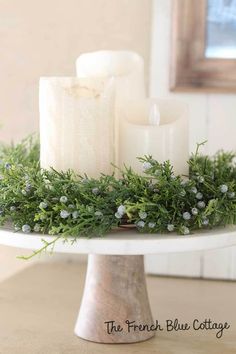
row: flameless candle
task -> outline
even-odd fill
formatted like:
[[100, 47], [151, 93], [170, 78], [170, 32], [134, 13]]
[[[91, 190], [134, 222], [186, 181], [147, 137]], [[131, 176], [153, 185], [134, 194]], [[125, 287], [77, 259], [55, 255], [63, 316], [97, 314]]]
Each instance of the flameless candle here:
[[72, 169], [80, 174], [86, 174], [92, 177], [98, 177], [101, 172], [108, 174], [112, 172], [112, 168], [111, 164], [114, 160], [114, 89], [112, 79], [88, 79], [72, 77], [56, 77], [52, 78], [41, 78], [40, 83], [40, 141], [41, 145], [40, 158], [41, 166], [44, 168], [52, 167], [58, 170], [63, 170]]
[[154, 102], [150, 104], [149, 117], [149, 124], [152, 125], [159, 125], [160, 123], [160, 112], [158, 106], [156, 102]]
[[146, 155], [152, 155], [152, 157], [160, 162], [168, 160], [172, 163], [176, 174], [188, 174], [188, 166], [187, 161], [189, 157], [188, 140], [188, 121], [186, 105], [174, 100], [147, 100], [131, 101], [126, 105], [124, 112], [124, 118], [121, 125], [119, 152], [119, 166], [122, 167], [123, 165], [130, 166], [138, 172], [142, 172], [142, 165], [136, 158]]
[[125, 105], [128, 99], [145, 99], [144, 66], [143, 58], [136, 53], [131, 51], [126, 51], [124, 50], [120, 51], [105, 50], [82, 54], [76, 61], [76, 69], [78, 77], [101, 77], [105, 78], [114, 77], [115, 93], [115, 141], [116, 149], [115, 164], [117, 165], [120, 157], [118, 156], [119, 150], [118, 146], [119, 146], [120, 127], [123, 116], [122, 109]]

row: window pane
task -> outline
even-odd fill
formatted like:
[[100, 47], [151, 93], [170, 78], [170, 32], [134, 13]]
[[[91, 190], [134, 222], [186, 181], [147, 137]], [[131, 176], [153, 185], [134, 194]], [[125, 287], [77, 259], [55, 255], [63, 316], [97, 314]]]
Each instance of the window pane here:
[[236, 0], [208, 0], [207, 16], [206, 35], [206, 43], [205, 56], [208, 58], [236, 58]]

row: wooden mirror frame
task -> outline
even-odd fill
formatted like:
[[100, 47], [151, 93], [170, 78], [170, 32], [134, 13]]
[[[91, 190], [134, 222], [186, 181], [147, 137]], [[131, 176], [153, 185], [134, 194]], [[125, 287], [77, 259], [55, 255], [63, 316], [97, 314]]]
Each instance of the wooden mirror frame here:
[[170, 91], [177, 91], [221, 92], [232, 92], [236, 93], [236, 59], [222, 59], [206, 58], [205, 55], [206, 22], [207, 0], [173, 0], [172, 27], [172, 48], [170, 74]]

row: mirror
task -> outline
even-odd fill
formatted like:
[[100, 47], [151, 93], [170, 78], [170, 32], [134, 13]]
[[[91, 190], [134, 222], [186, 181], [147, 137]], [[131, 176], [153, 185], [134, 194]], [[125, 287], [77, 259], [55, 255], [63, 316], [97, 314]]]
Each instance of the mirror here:
[[207, 4], [206, 25], [206, 37], [205, 56], [208, 58], [216, 58], [231, 59], [236, 58], [236, 0], [208, 0]]
[[172, 35], [172, 50], [170, 72], [170, 90], [175, 91], [224, 92], [232, 92], [236, 93], [236, 0], [173, 0]]

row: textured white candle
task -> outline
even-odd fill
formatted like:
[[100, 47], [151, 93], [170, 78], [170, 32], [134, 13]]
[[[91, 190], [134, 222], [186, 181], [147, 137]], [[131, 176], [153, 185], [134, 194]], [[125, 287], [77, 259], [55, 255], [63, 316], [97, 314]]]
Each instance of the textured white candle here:
[[52, 167], [58, 170], [63, 170], [72, 169], [81, 175], [85, 173], [89, 176], [96, 177], [102, 172], [107, 174], [112, 172], [111, 162], [114, 162], [114, 90], [112, 79], [105, 80], [101, 79], [83, 79], [74, 77], [56, 77], [54, 78], [41, 78], [40, 83], [40, 139], [41, 147], [40, 158], [41, 166], [44, 168]]
[[[188, 118], [186, 105], [174, 100], [142, 100], [137, 101], [131, 101], [126, 105], [125, 118], [122, 123], [121, 130], [120, 150], [119, 155], [120, 156], [119, 165], [122, 166], [124, 165], [133, 167], [138, 172], [142, 172], [142, 165], [136, 158], [146, 155], [151, 155], [160, 162], [170, 160], [173, 165], [175, 173], [180, 174], [188, 174], [188, 166], [187, 161], [189, 157], [188, 138]], [[160, 125], [153, 125], [150, 121], [150, 108], [154, 104], [160, 109]]]
[[130, 99], [144, 99], [145, 95], [144, 70], [144, 65], [143, 58], [136, 53], [131, 51], [121, 50], [123, 51], [102, 50], [104, 51], [97, 51], [83, 54], [76, 60], [76, 69], [78, 77], [100, 77], [107, 78], [112, 77], [114, 78], [115, 92], [115, 144], [116, 148], [115, 163], [117, 166], [119, 163], [119, 150], [121, 127], [121, 123], [123, 116], [123, 109], [126, 105], [126, 101]]

